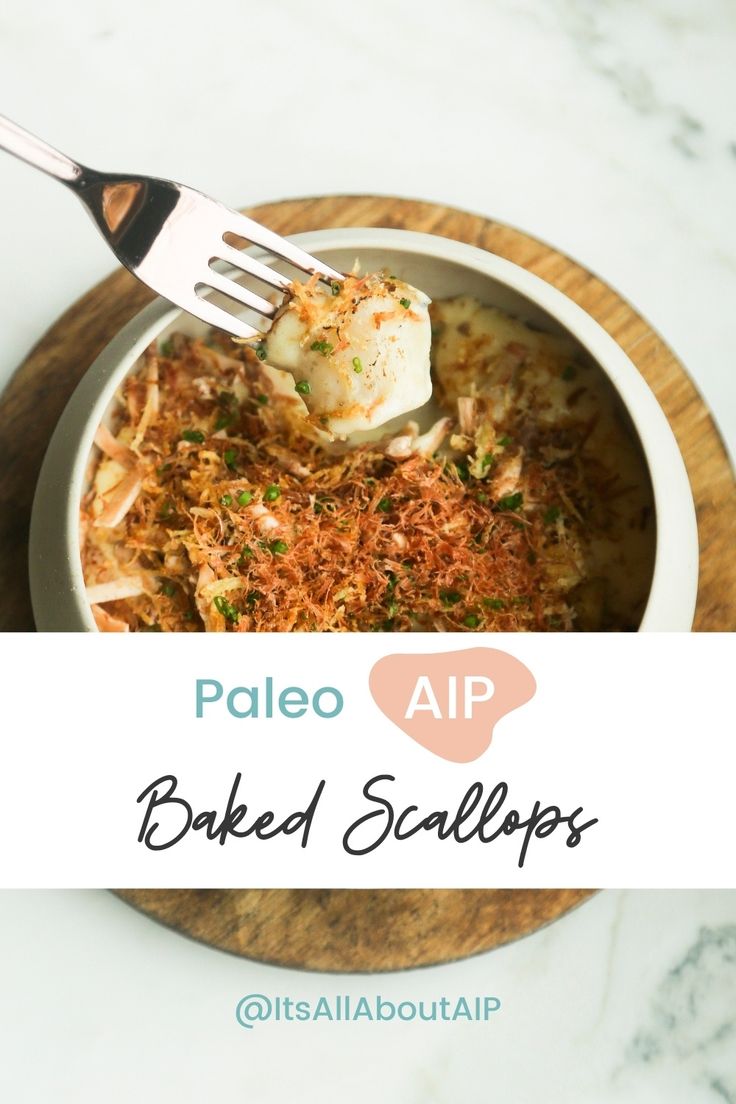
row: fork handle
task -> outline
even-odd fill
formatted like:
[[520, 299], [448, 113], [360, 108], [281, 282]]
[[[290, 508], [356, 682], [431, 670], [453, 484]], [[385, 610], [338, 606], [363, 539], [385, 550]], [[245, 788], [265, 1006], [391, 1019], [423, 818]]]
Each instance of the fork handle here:
[[4, 116], [0, 115], [0, 148], [62, 182], [68, 185], [76, 185], [84, 175], [83, 167]]

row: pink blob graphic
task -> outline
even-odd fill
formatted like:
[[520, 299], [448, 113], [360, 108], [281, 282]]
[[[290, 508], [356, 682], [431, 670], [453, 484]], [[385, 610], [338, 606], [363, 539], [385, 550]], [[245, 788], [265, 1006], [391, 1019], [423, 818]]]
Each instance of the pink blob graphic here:
[[421, 746], [448, 761], [460, 763], [471, 762], [483, 754], [490, 745], [495, 724], [508, 713], [529, 701], [536, 691], [536, 681], [526, 666], [514, 657], [498, 649], [479, 647], [464, 650], [430, 654], [392, 654], [379, 659], [370, 672], [369, 685], [372, 696], [384, 715]]

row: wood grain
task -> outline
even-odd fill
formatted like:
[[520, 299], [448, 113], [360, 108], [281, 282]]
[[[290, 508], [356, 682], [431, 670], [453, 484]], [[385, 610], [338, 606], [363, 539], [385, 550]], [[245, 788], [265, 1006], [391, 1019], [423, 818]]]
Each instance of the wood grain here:
[[117, 890], [119, 895], [139, 909], [183, 934], [242, 956], [289, 967], [338, 972], [386, 971], [445, 962], [483, 952], [521, 937], [560, 917], [592, 894], [590, 890], [196, 890], [125, 890]]
[[[328, 970], [385, 970], [451, 960], [495, 947], [540, 928], [589, 896], [589, 890], [430, 890], [360, 891], [338, 890], [120, 890], [121, 897], [177, 930], [234, 953], [286, 965]], [[334, 196], [264, 204], [247, 213], [282, 234], [339, 226], [384, 226], [428, 232], [474, 244], [520, 264], [565, 292], [602, 324], [630, 356], [656, 394], [674, 430], [687, 465], [697, 509], [701, 549], [700, 582], [695, 629], [732, 631], [736, 622], [736, 491], [727, 456], [709, 413], [679, 361], [652, 328], [610, 286], [551, 247], [516, 230], [477, 215], [419, 201], [366, 196]], [[51, 328], [22, 364], [0, 401], [0, 592], [3, 596], [0, 630], [32, 630], [26, 563], [31, 496], [47, 441], [75, 384], [112, 336], [152, 298], [149, 292], [124, 270], [117, 271], [72, 306]]]
[[[686, 463], [696, 503], [701, 548], [700, 581], [695, 630], [732, 631], [736, 624], [736, 489], [727, 456], [709, 412], [679, 361], [658, 335], [612, 288], [559, 252], [513, 228], [470, 213], [419, 201], [373, 196], [332, 196], [290, 200], [253, 207], [247, 213], [282, 234], [339, 226], [382, 226], [424, 231], [474, 244], [516, 262], [561, 289], [599, 321], [627, 352], [655, 392], [672, 425]], [[3, 596], [0, 630], [15, 631], [33, 629], [27, 577], [27, 538], [32, 495], [45, 447], [69, 395], [89, 365], [116, 332], [152, 298], [150, 292], [124, 270], [118, 270], [72, 306], [41, 339], [22, 364], [0, 400], [0, 592]]]

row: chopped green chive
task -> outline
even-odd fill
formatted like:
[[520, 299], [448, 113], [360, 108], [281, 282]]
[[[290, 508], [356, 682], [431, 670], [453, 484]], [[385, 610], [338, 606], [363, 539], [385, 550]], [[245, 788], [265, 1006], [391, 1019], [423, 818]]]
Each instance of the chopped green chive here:
[[488, 453], [483, 456], [481, 464], [484, 470], [492, 466], [495, 462], [495, 458], [492, 453]]
[[232, 494], [226, 493], [220, 497], [220, 504], [225, 507], [230, 507], [233, 501]]
[[296, 391], [302, 395], [306, 395], [311, 393], [311, 388], [310, 384], [308, 380], [304, 379], [297, 382], [295, 386]]
[[458, 477], [462, 482], [468, 482], [470, 475], [469, 469], [467, 463], [461, 462], [457, 462], [455, 466]]
[[546, 524], [552, 524], [560, 517], [561, 511], [558, 506], [553, 506], [546, 510], [543, 516], [543, 519]]
[[503, 436], [498, 440], [497, 444], [501, 447], [506, 447], [511, 443], [512, 439], [510, 436]]
[[411, 305], [411, 300], [404, 298], [400, 298], [400, 305], [405, 309], [409, 309]]
[[215, 430], [218, 431], [226, 428], [234, 421], [234, 413], [226, 411], [219, 414], [215, 423]]
[[174, 350], [173, 339], [168, 339], [161, 344], [160, 351], [163, 356], [169, 358], [173, 356]]
[[363, 367], [360, 358], [356, 356], [352, 361], [353, 368], [356, 373], [359, 374], [363, 371]]
[[322, 356], [327, 357], [332, 353], [334, 346], [329, 342], [325, 340], [316, 340], [310, 345], [311, 351], [319, 352]]
[[223, 391], [218, 394], [218, 401], [221, 405], [225, 406], [229, 406], [235, 401], [235, 396], [232, 392]]
[[562, 371], [561, 378], [566, 381], [570, 381], [574, 379], [577, 373], [576, 365], [572, 364], [568, 364]]
[[476, 496], [478, 502], [485, 505], [489, 502], [489, 497], [484, 491], [479, 491]]
[[288, 543], [282, 540], [275, 540], [270, 543], [269, 548], [272, 554], [277, 555], [284, 555], [288, 550]]
[[239, 620], [240, 615], [238, 611], [229, 601], [224, 595], [217, 595], [214, 599], [213, 603], [218, 612], [230, 622], [235, 623]]
[[486, 597], [482, 600], [485, 607], [495, 610], [503, 610], [505, 607], [505, 602], [499, 598]]
[[181, 432], [181, 438], [190, 443], [202, 444], [205, 440], [205, 434], [199, 430], [192, 429], [188, 429]]
[[469, 613], [464, 618], [463, 622], [465, 626], [472, 629], [477, 628], [480, 622], [480, 618], [475, 614]]
[[251, 590], [246, 597], [246, 602], [248, 606], [253, 607], [256, 603], [258, 601], [263, 598], [263, 594], [258, 590]]
[[440, 598], [444, 604], [451, 606], [456, 604], [462, 600], [462, 596], [458, 591], [449, 589], [442, 589], [440, 592]]
[[162, 586], [162, 592], [165, 596], [169, 597], [173, 597], [176, 592], [176, 588], [174, 584], [170, 581], [166, 581]]
[[267, 486], [263, 494], [263, 499], [266, 501], [275, 501], [280, 497], [281, 493], [280, 486], [273, 484]]
[[164, 518], [169, 517], [174, 511], [174, 504], [170, 500], [166, 500], [162, 505], [159, 512], [159, 517]]
[[248, 490], [243, 490], [237, 497], [237, 501], [240, 506], [245, 506], [249, 505], [253, 497], [252, 492]]
[[377, 504], [377, 510], [381, 512], [387, 513], [391, 511], [392, 507], [392, 501], [390, 497], [383, 497]]
[[267, 354], [266, 347], [264, 343], [261, 343], [254, 347], [257, 358], [261, 361], [265, 361]]
[[497, 508], [502, 511], [516, 511], [521, 508], [523, 501], [523, 492], [517, 492], [509, 495], [504, 496], [497, 501]]
[[341, 288], [340, 283], [336, 281], [332, 281], [331, 287], [332, 295], [335, 296], [339, 295]]
[[269, 398], [267, 394], [262, 393], [257, 396], [257, 400], [259, 404], [264, 405], [268, 404]]
[[252, 548], [246, 544], [242, 549], [239, 557], [237, 561], [238, 565], [243, 565], [248, 559], [252, 558], [254, 554]]
[[231, 448], [225, 450], [223, 454], [223, 459], [225, 463], [228, 468], [233, 468], [236, 460], [237, 455], [237, 451]]
[[193, 610], [189, 609], [184, 612], [183, 616], [185, 621], [190, 621], [194, 620], [195, 615]]

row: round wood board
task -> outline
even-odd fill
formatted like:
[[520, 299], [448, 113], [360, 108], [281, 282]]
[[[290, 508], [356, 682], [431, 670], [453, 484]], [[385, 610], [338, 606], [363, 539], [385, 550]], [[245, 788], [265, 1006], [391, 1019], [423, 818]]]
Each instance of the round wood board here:
[[[563, 914], [590, 894], [590, 890], [120, 890], [120, 895], [145, 912], [180, 931], [237, 954], [291, 966], [329, 970], [386, 970], [446, 961], [487, 950], [531, 932]], [[679, 361], [649, 325], [611, 287], [564, 255], [513, 228], [473, 214], [425, 202], [387, 197], [335, 196], [263, 204], [246, 212], [281, 234], [339, 226], [383, 226], [423, 231], [474, 244], [520, 264], [562, 290], [602, 324], [632, 359], [657, 396], [671, 423], [687, 466], [697, 508], [701, 555], [695, 630], [732, 631], [736, 622], [736, 558], [731, 555], [736, 534], [736, 491], [727, 455], [708, 411]], [[125, 270], [118, 270], [78, 301], [51, 328], [21, 365], [0, 401], [0, 591], [3, 595], [0, 631], [32, 630], [26, 563], [31, 494], [47, 442], [73, 388], [101, 349], [153, 296]]]
[[298, 890], [294, 889], [252, 890], [210, 890], [204, 889], [146, 890], [122, 889], [115, 892], [137, 908], [183, 934], [244, 957], [288, 967], [335, 972], [364, 972], [387, 971], [447, 962], [486, 951], [536, 931], [588, 898], [595, 891], [576, 889], [554, 890], [444, 890], [428, 889], [406, 890]]

